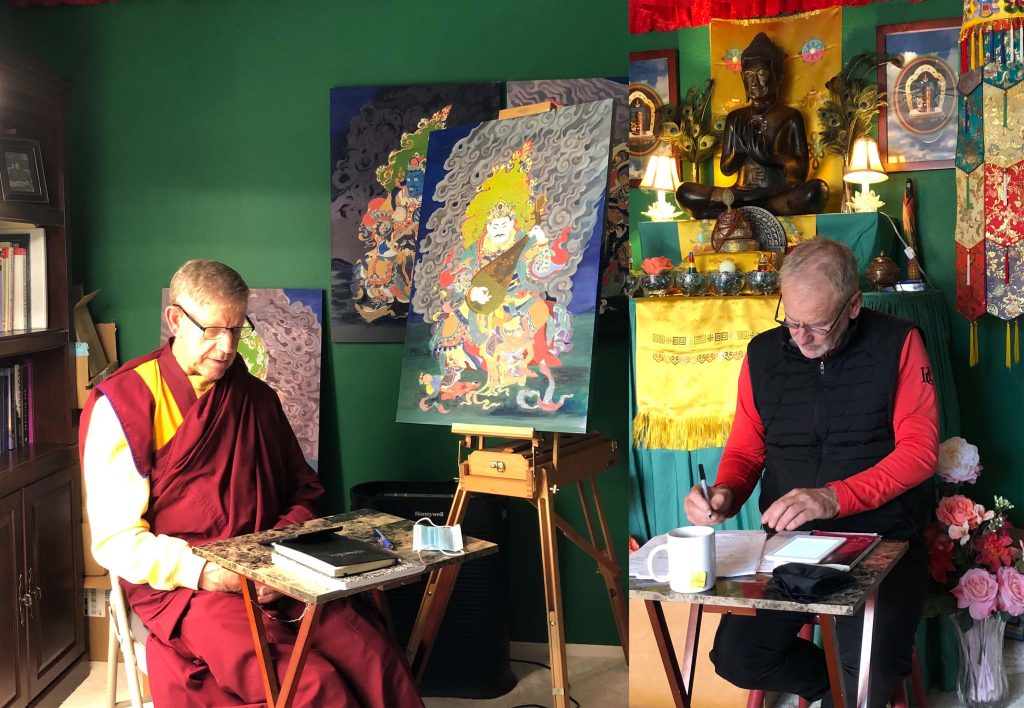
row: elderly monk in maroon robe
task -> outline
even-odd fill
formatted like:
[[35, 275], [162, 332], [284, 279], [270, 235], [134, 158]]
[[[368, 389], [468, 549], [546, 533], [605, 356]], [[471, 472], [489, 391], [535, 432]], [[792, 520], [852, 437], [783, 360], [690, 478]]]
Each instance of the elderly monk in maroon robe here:
[[[187, 706], [264, 705], [265, 695], [237, 574], [192, 554], [191, 546], [313, 519], [324, 487], [306, 462], [274, 391], [250, 374], [236, 354], [239, 338], [253, 326], [246, 315], [249, 288], [235, 270], [215, 261], [195, 260], [183, 264], [171, 281], [171, 304], [164, 313], [173, 336], [161, 349], [128, 362], [93, 391], [82, 413], [80, 444], [95, 558], [120, 577], [131, 606], [150, 631], [147, 646], [148, 671], [155, 705], [179, 708]], [[352, 597], [326, 604], [296, 693], [296, 706], [422, 706], [403, 654], [378, 620], [366, 614]], [[282, 678], [294, 646], [302, 604], [261, 585], [257, 588], [271, 653]]]

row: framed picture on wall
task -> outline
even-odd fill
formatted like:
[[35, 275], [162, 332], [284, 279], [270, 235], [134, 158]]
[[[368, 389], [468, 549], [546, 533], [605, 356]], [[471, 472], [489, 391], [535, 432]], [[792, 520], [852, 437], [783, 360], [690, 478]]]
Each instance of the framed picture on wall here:
[[678, 50], [672, 49], [630, 52], [628, 99], [629, 103], [629, 129], [628, 144], [630, 155], [630, 186], [638, 187], [647, 157], [657, 145], [658, 110], [665, 106], [678, 104]]
[[41, 148], [38, 141], [8, 137], [0, 137], [0, 194], [6, 201], [48, 202], [48, 196], [42, 164]]
[[953, 166], [956, 152], [959, 63], [959, 31], [962, 18], [950, 18], [879, 26], [876, 32], [878, 53], [902, 57], [901, 67], [890, 62], [881, 64], [878, 69], [878, 84], [887, 96], [879, 115], [878, 143], [884, 168], [889, 172], [947, 168]]

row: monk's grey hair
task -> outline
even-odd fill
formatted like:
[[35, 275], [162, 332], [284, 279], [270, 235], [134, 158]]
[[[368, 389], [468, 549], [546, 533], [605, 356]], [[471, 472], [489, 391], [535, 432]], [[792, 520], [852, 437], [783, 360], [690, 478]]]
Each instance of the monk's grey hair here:
[[249, 296], [249, 287], [239, 273], [230, 267], [217, 261], [205, 259], [194, 259], [185, 262], [172, 277], [170, 285], [170, 303], [176, 304], [180, 296], [185, 295], [202, 307], [211, 303], [229, 306], [245, 312]]
[[822, 277], [826, 280], [840, 299], [848, 299], [859, 289], [859, 277], [857, 261], [851, 249], [844, 243], [819, 235], [816, 238], [800, 243], [786, 256], [780, 271], [781, 284]]

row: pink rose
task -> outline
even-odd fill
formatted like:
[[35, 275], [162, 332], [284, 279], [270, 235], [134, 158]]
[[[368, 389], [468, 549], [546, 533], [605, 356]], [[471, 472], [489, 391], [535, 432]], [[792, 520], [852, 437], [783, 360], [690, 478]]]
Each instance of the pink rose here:
[[982, 568], [973, 568], [965, 572], [958, 584], [951, 592], [957, 599], [959, 609], [968, 608], [970, 616], [976, 620], [980, 620], [992, 614], [996, 608], [996, 598], [998, 590], [998, 584], [995, 576]]
[[936, 515], [940, 522], [947, 526], [962, 526], [967, 525], [973, 529], [977, 524], [977, 515], [974, 502], [963, 495], [952, 495], [941, 499], [936, 510]]
[[998, 607], [1014, 616], [1024, 615], [1024, 576], [1012, 567], [1003, 567], [998, 570], [996, 575], [998, 587]]
[[668, 258], [661, 256], [644, 259], [641, 264], [642, 269], [648, 274], [652, 275], [656, 275], [672, 268], [674, 264]]

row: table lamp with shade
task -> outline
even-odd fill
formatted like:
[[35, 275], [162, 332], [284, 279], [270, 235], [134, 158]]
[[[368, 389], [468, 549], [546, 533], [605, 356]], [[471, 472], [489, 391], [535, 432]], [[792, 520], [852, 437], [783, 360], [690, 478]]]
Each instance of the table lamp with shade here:
[[657, 193], [657, 201], [642, 214], [653, 221], [669, 221], [677, 218], [683, 214], [665, 200], [666, 191], [674, 194], [680, 183], [677, 160], [671, 155], [670, 150], [663, 148], [658, 148], [648, 159], [644, 173], [639, 185], [640, 189], [654, 189]]
[[864, 137], [856, 140], [851, 150], [850, 158], [843, 178], [845, 182], [862, 185], [860, 193], [853, 196], [849, 205], [855, 211], [861, 212], [876, 211], [884, 204], [868, 185], [884, 182], [888, 179], [880, 160], [876, 139], [869, 137]]

